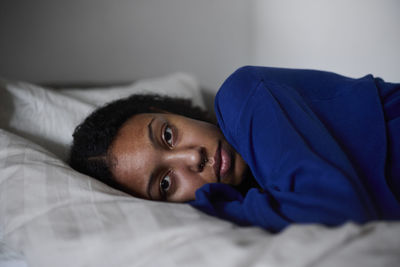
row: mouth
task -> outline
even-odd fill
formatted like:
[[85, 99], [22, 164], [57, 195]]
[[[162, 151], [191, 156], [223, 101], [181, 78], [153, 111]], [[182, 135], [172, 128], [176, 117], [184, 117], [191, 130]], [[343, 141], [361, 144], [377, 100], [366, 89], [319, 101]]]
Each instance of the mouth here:
[[219, 183], [225, 177], [231, 167], [231, 156], [228, 152], [223, 146], [221, 142], [222, 141], [219, 141], [217, 150], [216, 151], [214, 157], [214, 163], [215, 161], [213, 168], [218, 181]]

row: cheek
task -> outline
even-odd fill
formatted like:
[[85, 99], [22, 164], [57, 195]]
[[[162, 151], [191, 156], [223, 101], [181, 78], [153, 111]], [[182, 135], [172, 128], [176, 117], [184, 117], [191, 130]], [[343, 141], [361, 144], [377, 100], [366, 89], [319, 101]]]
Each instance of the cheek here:
[[203, 179], [203, 178], [197, 175], [191, 174], [193, 175], [184, 175], [184, 173], [181, 173], [177, 175], [176, 180], [176, 186], [174, 194], [171, 197], [171, 201], [174, 202], [183, 202], [193, 200], [195, 199], [195, 194], [196, 190], [200, 188], [202, 186], [208, 182]]
[[119, 183], [130, 190], [138, 196], [143, 198], [147, 198], [146, 190], [150, 171], [148, 170], [154, 168], [154, 163], [151, 159], [152, 155], [148, 153], [142, 149], [136, 149], [136, 151], [132, 148], [128, 151], [135, 151], [135, 153], [119, 153], [118, 158], [117, 164], [112, 171], [112, 172], [118, 183]]

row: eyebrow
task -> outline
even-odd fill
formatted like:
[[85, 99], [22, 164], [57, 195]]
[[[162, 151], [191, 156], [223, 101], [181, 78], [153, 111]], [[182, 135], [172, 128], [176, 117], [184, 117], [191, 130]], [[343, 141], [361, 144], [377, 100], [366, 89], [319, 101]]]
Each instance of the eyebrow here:
[[[151, 188], [153, 187], [157, 177], [156, 176], [154, 172], [155, 171], [153, 171], [150, 176], [149, 181], [147, 185], [147, 189], [146, 192], [148, 196], [152, 201], [153, 199], [153, 198], [151, 194]], [[148, 137], [150, 140], [153, 147], [155, 147], [156, 142], [153, 131], [152, 124], [155, 119], [155, 117], [153, 117], [149, 123], [147, 127], [148, 129]]]
[[152, 127], [152, 123], [154, 122], [155, 118], [154, 116], [149, 123], [147, 127], [148, 129], [148, 137], [150, 140], [152, 145], [155, 146], [156, 142], [156, 140], [154, 136], [153, 128]]

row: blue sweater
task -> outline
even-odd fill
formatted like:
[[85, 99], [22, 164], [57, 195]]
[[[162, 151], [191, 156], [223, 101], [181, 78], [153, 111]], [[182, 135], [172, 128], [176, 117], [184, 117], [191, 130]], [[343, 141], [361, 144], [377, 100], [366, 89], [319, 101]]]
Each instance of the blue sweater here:
[[196, 191], [196, 201], [189, 202], [193, 206], [209, 214], [243, 225], [256, 225], [273, 232], [279, 231], [291, 223], [321, 223], [327, 225], [338, 225], [350, 220], [359, 223], [382, 219], [391, 220], [400, 219], [399, 191], [400, 169], [400, 85], [386, 83], [369, 75], [356, 80], [328, 72], [247, 66], [239, 69], [226, 80], [216, 96], [215, 109], [219, 125], [228, 142], [236, 149], [249, 166], [254, 177], [263, 190], [252, 188], [243, 196], [231, 186], [217, 183], [207, 184]]

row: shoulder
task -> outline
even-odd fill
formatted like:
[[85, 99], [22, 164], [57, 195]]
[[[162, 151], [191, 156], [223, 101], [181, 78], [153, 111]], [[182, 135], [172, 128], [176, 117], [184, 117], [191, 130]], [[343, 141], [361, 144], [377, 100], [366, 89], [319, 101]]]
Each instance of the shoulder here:
[[[238, 69], [229, 76], [224, 82], [220, 88], [216, 96], [214, 106], [218, 122], [221, 128], [230, 130], [235, 129], [237, 124], [244, 113], [250, 116], [257, 108], [257, 113], [270, 110], [269, 104], [274, 101], [271, 92], [280, 88], [290, 81], [292, 76], [300, 70], [258, 66], [243, 66]], [[261, 109], [267, 109], [269, 110], [259, 110]]]
[[238, 69], [229, 76], [224, 82], [220, 88], [216, 96], [214, 105], [215, 111], [219, 126], [228, 140], [234, 145], [235, 135], [236, 129], [241, 116], [247, 104], [251, 98], [251, 96], [259, 85], [261, 78], [258, 74], [257, 67], [249, 66], [245, 66]]
[[245, 66], [238, 69], [229, 76], [224, 82], [220, 88], [215, 98], [214, 106], [219, 125], [222, 129], [227, 128], [232, 128], [240, 116], [241, 112], [251, 96], [259, 85], [261, 80], [261, 76], [258, 73], [257, 67], [249, 66]]
[[258, 73], [258, 67], [250, 66], [245, 66], [238, 69], [229, 76], [224, 82], [217, 93], [216, 98], [215, 105], [222, 105], [226, 102], [230, 102], [232, 101], [236, 102], [241, 101], [248, 95], [252, 88], [256, 87], [260, 81], [261, 77]]
[[312, 87], [316, 84], [324, 83], [327, 80], [333, 81], [327, 78], [334, 74], [331, 73], [313, 70], [295, 69], [282, 68], [258, 66], [243, 66], [238, 69], [229, 76], [224, 82], [217, 93], [215, 101], [215, 109], [217, 110], [222, 109], [223, 110], [231, 108], [237, 109], [242, 106], [246, 99], [255, 92], [257, 87], [264, 86], [266, 90], [278, 87], [288, 87], [297, 88]]

